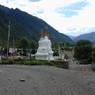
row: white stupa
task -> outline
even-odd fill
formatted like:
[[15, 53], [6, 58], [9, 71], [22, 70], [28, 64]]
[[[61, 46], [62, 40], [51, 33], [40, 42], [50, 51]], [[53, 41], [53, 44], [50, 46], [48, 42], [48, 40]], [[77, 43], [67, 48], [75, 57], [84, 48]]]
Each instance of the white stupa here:
[[39, 41], [39, 46], [37, 50], [37, 53], [35, 55], [35, 59], [38, 60], [54, 60], [53, 53], [51, 46], [51, 42], [48, 37], [47, 33], [47, 29], [45, 29], [45, 30]]

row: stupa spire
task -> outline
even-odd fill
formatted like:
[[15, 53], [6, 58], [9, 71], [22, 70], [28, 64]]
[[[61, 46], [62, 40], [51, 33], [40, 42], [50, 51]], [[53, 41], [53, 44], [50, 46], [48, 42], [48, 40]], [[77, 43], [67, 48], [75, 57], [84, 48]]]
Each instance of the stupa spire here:
[[48, 34], [48, 27], [46, 25], [45, 28], [41, 30], [41, 37], [43, 37], [48, 36], [46, 37], [50, 36]]
[[45, 37], [44, 36], [44, 33], [42, 28], [41, 30], [41, 38]]
[[48, 36], [48, 28], [49, 27], [45, 26], [44, 31], [44, 36]]

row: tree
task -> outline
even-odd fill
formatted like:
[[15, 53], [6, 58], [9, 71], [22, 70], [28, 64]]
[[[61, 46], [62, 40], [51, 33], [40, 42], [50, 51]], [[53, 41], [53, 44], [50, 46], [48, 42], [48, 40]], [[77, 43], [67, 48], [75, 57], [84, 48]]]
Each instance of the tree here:
[[92, 62], [94, 62], [95, 64], [95, 48], [93, 48], [92, 55]]
[[92, 70], [95, 71], [95, 48], [94, 46], [92, 53]]
[[38, 45], [36, 41], [31, 40], [30, 43], [30, 48], [35, 49], [39, 48], [38, 47]]
[[79, 60], [83, 63], [89, 63], [90, 62], [92, 58], [91, 59], [92, 53], [92, 43], [88, 40], [81, 40], [77, 42], [75, 46], [75, 47], [74, 51], [75, 49], [74, 53], [74, 57], [78, 60]]
[[20, 49], [21, 48], [24, 49], [29, 48], [29, 40], [27, 38], [23, 37], [24, 38], [21, 38], [18, 45]]
[[32, 49], [31, 53], [34, 54], [37, 52], [38, 45], [35, 41], [31, 40], [30, 43], [30, 48]]
[[29, 48], [29, 40], [26, 38], [24, 37], [20, 39], [18, 43], [18, 47], [22, 49], [22, 53], [21, 54], [25, 56], [26, 56], [27, 52], [27, 50], [25, 49]]

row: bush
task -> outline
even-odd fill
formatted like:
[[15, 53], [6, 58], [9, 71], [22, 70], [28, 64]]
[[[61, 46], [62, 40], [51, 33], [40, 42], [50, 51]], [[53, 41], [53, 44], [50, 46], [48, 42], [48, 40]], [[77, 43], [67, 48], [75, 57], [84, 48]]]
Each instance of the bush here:
[[62, 60], [59, 60], [55, 61], [51, 61], [53, 62], [53, 66], [60, 67], [60, 68], [69, 69], [69, 63], [66, 61]]
[[95, 71], [95, 63], [92, 63], [92, 70]]
[[79, 61], [79, 64], [88, 65], [86, 64], [91, 64], [91, 61], [89, 60], [84, 59], [84, 60]]
[[95, 64], [95, 48], [93, 48], [92, 55], [92, 60]]
[[5, 59], [0, 63], [6, 65], [10, 65], [14, 63], [13, 60], [9, 59]]
[[42, 61], [34, 60], [30, 61], [28, 60], [26, 61], [22, 61], [14, 62], [14, 64], [27, 65], [52, 65], [52, 63], [47, 61]]
[[95, 48], [93, 48], [92, 55], [92, 70], [95, 71]]
[[6, 65], [4, 64], [9, 65], [13, 64], [22, 65], [42, 65], [53, 66], [62, 68], [67, 69], [69, 68], [69, 65], [67, 61], [60, 60], [54, 61], [50, 61], [49, 63], [49, 61], [35, 60], [28, 60], [24, 61], [26, 60], [15, 61], [8, 59], [4, 59], [1, 64], [2, 64]]
[[91, 59], [92, 53], [92, 43], [90, 41], [86, 40], [81, 40], [77, 42], [75, 46], [75, 47], [74, 51], [75, 49], [74, 53], [74, 57], [81, 62], [79, 63], [81, 64], [86, 64], [91, 63], [91, 61], [92, 57]]
[[80, 64], [80, 62], [76, 62], [76, 64]]

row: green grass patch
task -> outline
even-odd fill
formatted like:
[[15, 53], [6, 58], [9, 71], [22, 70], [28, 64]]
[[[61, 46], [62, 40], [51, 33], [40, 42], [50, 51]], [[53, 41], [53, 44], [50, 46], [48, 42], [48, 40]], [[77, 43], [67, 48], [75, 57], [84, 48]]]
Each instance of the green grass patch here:
[[2, 60], [1, 64], [4, 65], [16, 65], [14, 64], [21, 65], [41, 65], [54, 66], [56, 67], [68, 69], [69, 67], [69, 66], [68, 62], [62, 61], [64, 60], [51, 61], [35, 60], [24, 60], [16, 61], [9, 59], [5, 59], [3, 60]]

